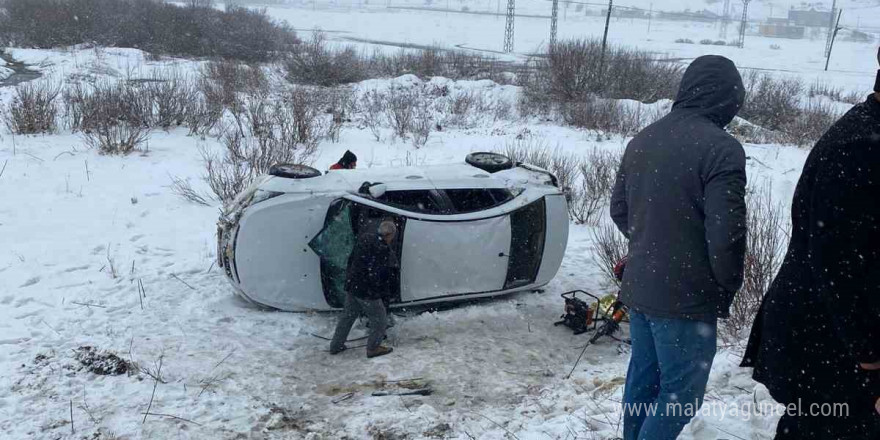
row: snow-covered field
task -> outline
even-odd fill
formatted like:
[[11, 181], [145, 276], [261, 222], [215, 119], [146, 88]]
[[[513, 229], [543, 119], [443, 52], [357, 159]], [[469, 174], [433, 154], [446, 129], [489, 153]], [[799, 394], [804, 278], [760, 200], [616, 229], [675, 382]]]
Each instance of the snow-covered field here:
[[[80, 135], [16, 136], [0, 129], [0, 335], [0, 438], [314, 438], [611, 439], [620, 435], [622, 385], [628, 359], [627, 347], [607, 339], [593, 347], [570, 380], [564, 378], [588, 337], [552, 325], [562, 312], [561, 292], [576, 288], [611, 294], [590, 258], [592, 229], [572, 224], [567, 254], [559, 274], [542, 293], [523, 293], [448, 310], [399, 316], [389, 335], [394, 354], [368, 361], [358, 349], [331, 357], [322, 338], [332, 332], [336, 315], [280, 313], [256, 309], [236, 298], [214, 261], [217, 204], [205, 207], [185, 201], [171, 191], [172, 176], [189, 179], [197, 189], [206, 190], [201, 151], [220, 148], [215, 138], [189, 137], [184, 129], [151, 133], [148, 150], [123, 157], [101, 156], [85, 147]], [[324, 170], [348, 149], [358, 153], [360, 166], [385, 167], [407, 163], [436, 164], [462, 161], [467, 152], [500, 148], [518, 138], [533, 139], [579, 155], [591, 149], [620, 150], [628, 139], [597, 140], [596, 134], [536, 121], [497, 120], [470, 127], [433, 132], [425, 146], [417, 150], [407, 142], [375, 141], [368, 130], [346, 124], [339, 141], [322, 143], [314, 166]], [[352, 12], [270, 7], [269, 12], [302, 29], [344, 30], [361, 39], [498, 49], [504, 20], [463, 15], [452, 20], [438, 13], [387, 11]], [[853, 90], [867, 90], [873, 75], [872, 57], [857, 56], [873, 46], [841, 43], [829, 73], [819, 73], [822, 41], [782, 42], [798, 57], [781, 57], [763, 39], [753, 38], [754, 51], [674, 44], [679, 24], [654, 23], [650, 34], [622, 23], [612, 28], [611, 39], [686, 59], [711, 51], [729, 56], [742, 66], [784, 70], [811, 80], [822, 78]], [[734, 414], [749, 405], [773, 403], [765, 389], [751, 380], [747, 370], [739, 368], [740, 344], [719, 347], [705, 401], [714, 413], [699, 415], [686, 429], [681, 439], [771, 439], [777, 418], [768, 414]], [[120, 49], [64, 51], [12, 50], [14, 58], [39, 68], [50, 82], [81, 75], [144, 76], [154, 67], [196, 68], [198, 63], [176, 60], [149, 62], [139, 51]], [[746, 145], [751, 182], [771, 181], [776, 200], [789, 201], [808, 151], [777, 145]], [[96, 375], [83, 368], [76, 351], [85, 345], [109, 351], [142, 367], [128, 375]], [[517, 47], [529, 50], [539, 48], [549, 22], [519, 20]], [[446, 82], [499, 100], [515, 97], [516, 89], [486, 82]], [[371, 397], [372, 390], [410, 387], [430, 383], [436, 393], [425, 397]], [[602, 32], [593, 18], [560, 23], [561, 37]], [[406, 76], [397, 80], [373, 80], [360, 86], [369, 89], [415, 80]], [[11, 90], [0, 88], [0, 100], [9, 100]]]

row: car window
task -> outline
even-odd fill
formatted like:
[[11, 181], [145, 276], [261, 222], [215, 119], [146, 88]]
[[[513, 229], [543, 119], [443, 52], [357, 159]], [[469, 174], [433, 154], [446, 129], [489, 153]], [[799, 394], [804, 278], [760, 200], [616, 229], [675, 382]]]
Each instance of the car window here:
[[397, 208], [413, 212], [432, 214], [447, 214], [437, 201], [431, 191], [427, 190], [400, 190], [398, 191], [387, 191], [377, 201]]
[[450, 200], [457, 213], [465, 213], [474, 212], [491, 208], [502, 204], [512, 199], [513, 195], [508, 189], [495, 188], [497, 189], [446, 189], [445, 192]]

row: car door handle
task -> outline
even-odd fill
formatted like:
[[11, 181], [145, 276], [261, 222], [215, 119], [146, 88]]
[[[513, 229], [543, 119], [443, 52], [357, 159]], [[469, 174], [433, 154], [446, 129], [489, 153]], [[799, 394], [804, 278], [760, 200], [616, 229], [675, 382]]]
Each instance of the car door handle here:
[[511, 256], [502, 252], [501, 251], [498, 255], [498, 257], [509, 257]]

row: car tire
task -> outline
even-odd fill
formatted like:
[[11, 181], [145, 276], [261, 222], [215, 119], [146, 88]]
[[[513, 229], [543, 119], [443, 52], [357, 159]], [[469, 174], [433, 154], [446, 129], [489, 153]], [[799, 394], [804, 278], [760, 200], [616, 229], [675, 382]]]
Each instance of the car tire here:
[[286, 164], [276, 164], [271, 166], [269, 170], [269, 174], [274, 176], [295, 179], [303, 179], [317, 177], [323, 175], [320, 171], [312, 167], [305, 165], [284, 163]]
[[475, 152], [467, 155], [465, 159], [466, 163], [489, 173], [494, 173], [500, 171], [509, 169], [514, 166], [513, 161], [508, 157], [499, 153], [487, 152]]

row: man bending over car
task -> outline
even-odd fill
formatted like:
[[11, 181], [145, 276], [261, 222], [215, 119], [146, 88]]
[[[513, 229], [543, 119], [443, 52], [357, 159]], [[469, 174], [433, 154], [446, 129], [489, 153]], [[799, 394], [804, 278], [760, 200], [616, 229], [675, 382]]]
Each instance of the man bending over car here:
[[354, 323], [361, 314], [365, 314], [370, 322], [366, 353], [368, 358], [378, 357], [393, 352], [392, 348], [381, 345], [385, 335], [387, 320], [385, 305], [382, 300], [391, 296], [391, 288], [392, 272], [396, 257], [391, 245], [395, 241], [398, 231], [396, 224], [389, 218], [379, 224], [378, 230], [369, 228], [360, 234], [348, 262], [344, 311], [339, 320], [330, 347], [330, 354], [338, 354], [346, 349], [345, 342]]

